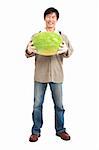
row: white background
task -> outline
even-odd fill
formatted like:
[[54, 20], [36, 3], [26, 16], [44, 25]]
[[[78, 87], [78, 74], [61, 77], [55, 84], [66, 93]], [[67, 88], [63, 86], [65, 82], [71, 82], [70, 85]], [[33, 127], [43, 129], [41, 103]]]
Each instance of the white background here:
[[[12, 149], [16, 150], [21, 149], [28, 150], [37, 149], [35, 150], [44, 149], [56, 149], [81, 150], [98, 150], [99, 146], [97, 142], [98, 138], [98, 108], [98, 56], [97, 58], [98, 52], [97, 53], [98, 44], [98, 33], [97, 35], [98, 28], [97, 21], [98, 15], [97, 8], [98, 10], [98, 5], [96, 0], [1, 0], [0, 3], [0, 149], [4, 150], [8, 149]], [[71, 141], [66, 142], [55, 136], [54, 123], [54, 113], [53, 104], [50, 91], [48, 87], [45, 97], [44, 108], [43, 115], [44, 113], [44, 122], [41, 135], [38, 142], [34, 143], [27, 142], [31, 133], [32, 121], [33, 93], [33, 85], [34, 63], [34, 58], [27, 59], [24, 54], [25, 48], [30, 38], [33, 33], [40, 30], [44, 26], [43, 15], [45, 9], [52, 6], [58, 9], [60, 13], [60, 18], [58, 23], [57, 28], [66, 34], [73, 45], [74, 51], [73, 55], [68, 59], [64, 59], [64, 76], [65, 76], [63, 88], [64, 96], [65, 118], [65, 125], [67, 129], [71, 136]]]

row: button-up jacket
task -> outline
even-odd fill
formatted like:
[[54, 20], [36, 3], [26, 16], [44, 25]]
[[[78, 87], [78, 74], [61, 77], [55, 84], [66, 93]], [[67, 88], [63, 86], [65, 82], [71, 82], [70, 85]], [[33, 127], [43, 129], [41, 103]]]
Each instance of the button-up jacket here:
[[62, 34], [61, 33], [62, 38], [65, 42], [67, 46], [68, 50], [68, 53], [65, 52], [62, 54], [50, 56], [44, 56], [32, 53], [33, 54], [28, 54], [26, 49], [25, 54], [27, 58], [34, 56], [35, 56], [35, 66], [34, 81], [45, 83], [50, 82], [58, 83], [62, 83], [63, 81], [64, 76], [63, 73], [63, 58], [67, 58], [70, 57], [73, 51], [73, 49], [66, 35]]

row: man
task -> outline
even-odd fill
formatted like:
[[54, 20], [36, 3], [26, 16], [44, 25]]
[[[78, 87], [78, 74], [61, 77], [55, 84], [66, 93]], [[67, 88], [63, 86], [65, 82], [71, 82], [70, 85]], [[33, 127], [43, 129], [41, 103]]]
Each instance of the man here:
[[73, 51], [73, 50], [71, 45], [68, 39], [65, 35], [58, 31], [57, 31], [55, 27], [57, 22], [59, 18], [59, 14], [58, 10], [52, 7], [50, 8], [48, 8], [44, 13], [45, 28], [44, 31], [47, 32], [56, 32], [62, 36], [63, 42], [61, 46], [60, 44], [60, 48], [58, 51], [56, 55], [50, 56], [42, 56], [38, 54], [34, 46], [31, 40], [28, 45], [25, 53], [26, 55], [26, 57], [30, 57], [35, 56], [35, 66], [34, 85], [34, 103], [32, 116], [33, 122], [32, 133], [29, 139], [30, 142], [34, 142], [37, 141], [40, 136], [41, 130], [41, 128], [43, 124], [43, 117], [42, 110], [44, 99], [46, 88], [49, 83], [49, 85], [51, 90], [53, 102], [54, 102], [55, 116], [55, 125], [56, 135], [60, 137], [61, 139], [66, 140], [70, 140], [70, 135], [67, 133], [65, 128], [64, 127], [64, 110], [62, 102], [62, 90], [63, 76], [63, 72], [62, 65], [64, 56], [65, 58], [69, 58]]

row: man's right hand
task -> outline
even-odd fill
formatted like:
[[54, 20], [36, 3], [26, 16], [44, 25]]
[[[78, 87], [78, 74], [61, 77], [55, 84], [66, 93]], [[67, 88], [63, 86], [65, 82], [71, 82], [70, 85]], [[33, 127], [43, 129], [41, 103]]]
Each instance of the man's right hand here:
[[27, 47], [28, 51], [28, 53], [31, 53], [29, 54], [33, 53], [37, 54], [37, 51], [35, 45], [34, 47], [32, 41], [30, 41]]

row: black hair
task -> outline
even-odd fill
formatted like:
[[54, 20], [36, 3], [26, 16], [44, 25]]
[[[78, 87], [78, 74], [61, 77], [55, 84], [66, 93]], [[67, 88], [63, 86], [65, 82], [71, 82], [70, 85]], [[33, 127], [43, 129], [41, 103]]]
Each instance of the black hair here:
[[57, 17], [57, 21], [59, 18], [59, 14], [58, 10], [52, 7], [51, 7], [47, 9], [46, 9], [44, 13], [44, 20], [46, 16], [47, 15], [53, 13], [55, 13]]

